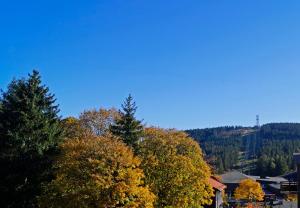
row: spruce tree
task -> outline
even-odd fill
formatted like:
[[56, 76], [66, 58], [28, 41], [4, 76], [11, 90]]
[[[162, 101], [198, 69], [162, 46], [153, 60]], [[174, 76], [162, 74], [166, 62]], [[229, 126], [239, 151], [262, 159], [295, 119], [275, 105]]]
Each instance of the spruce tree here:
[[0, 100], [0, 180], [0, 207], [34, 207], [35, 197], [39, 194], [42, 182], [49, 180], [49, 169], [51, 166], [51, 156], [56, 149], [58, 143], [62, 136], [62, 130], [60, 126], [60, 118], [58, 115], [59, 110], [55, 102], [54, 95], [50, 93], [48, 87], [42, 85], [40, 76], [37, 71], [33, 71], [27, 79], [14, 80], [10, 83], [6, 92], [2, 92]]
[[140, 121], [135, 118], [135, 114], [137, 109], [137, 107], [131, 95], [129, 94], [124, 103], [122, 106], [122, 111], [120, 111], [120, 115], [121, 115], [120, 119], [117, 120], [115, 124], [110, 127], [110, 130], [112, 134], [119, 137], [129, 146], [131, 146], [136, 152], [138, 145], [138, 143], [142, 136], [143, 132], [143, 126]]

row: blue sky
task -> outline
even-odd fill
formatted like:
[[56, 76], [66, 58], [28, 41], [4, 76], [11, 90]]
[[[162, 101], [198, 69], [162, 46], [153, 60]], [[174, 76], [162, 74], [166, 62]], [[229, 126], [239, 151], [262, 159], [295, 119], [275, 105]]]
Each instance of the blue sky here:
[[260, 114], [261, 123], [274, 122], [300, 122], [300, 1], [259, 0], [219, 1], [210, 0], [180, 1], [144, 1], [139, 0], [125, 1], [61, 1], [13, 1], [1, 1], [0, 10], [0, 88], [5, 89], [12, 78], [25, 76], [34, 68], [40, 70], [44, 82], [56, 96], [63, 116], [77, 116], [85, 109], [114, 106], [118, 108], [129, 92], [133, 95], [139, 107], [137, 116], [148, 124], [164, 127], [174, 127], [179, 129], [208, 127], [226, 125], [255, 125], [255, 114]]

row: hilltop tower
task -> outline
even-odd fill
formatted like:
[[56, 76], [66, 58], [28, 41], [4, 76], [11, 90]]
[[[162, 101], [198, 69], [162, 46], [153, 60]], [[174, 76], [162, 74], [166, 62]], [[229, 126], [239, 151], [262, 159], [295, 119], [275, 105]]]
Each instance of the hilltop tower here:
[[256, 115], [256, 127], [260, 127], [259, 115]]

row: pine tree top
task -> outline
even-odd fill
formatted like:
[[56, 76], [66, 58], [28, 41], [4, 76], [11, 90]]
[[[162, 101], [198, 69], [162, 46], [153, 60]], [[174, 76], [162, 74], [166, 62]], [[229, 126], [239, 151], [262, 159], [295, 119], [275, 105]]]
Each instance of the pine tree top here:
[[122, 111], [123, 110], [125, 115], [134, 117], [134, 115], [136, 112], [137, 108], [136, 104], [133, 100], [133, 98], [130, 93], [129, 95], [124, 102], [121, 107], [122, 107]]
[[144, 128], [141, 122], [135, 118], [135, 115], [137, 107], [131, 95], [129, 93], [129, 95], [126, 99], [122, 105], [122, 111], [120, 111], [121, 116], [119, 120], [117, 120], [115, 124], [110, 127], [110, 131], [115, 135], [119, 137], [128, 145], [132, 147], [136, 150], [137, 147], [143, 133], [143, 128]]
[[34, 70], [31, 75], [29, 74], [27, 79], [22, 78], [17, 80], [15, 78], [9, 85], [7, 91], [2, 93], [2, 97], [0, 99], [1, 106], [0, 117], [1, 123], [0, 128], [1, 142], [5, 146], [13, 147], [17, 153], [35, 152], [39, 154], [43, 154], [43, 152], [56, 145], [58, 140], [62, 137], [62, 131], [59, 125], [60, 118], [58, 115], [59, 110], [57, 105], [55, 103], [56, 101], [53, 94], [49, 93], [49, 88], [42, 84], [41, 77], [38, 71]]

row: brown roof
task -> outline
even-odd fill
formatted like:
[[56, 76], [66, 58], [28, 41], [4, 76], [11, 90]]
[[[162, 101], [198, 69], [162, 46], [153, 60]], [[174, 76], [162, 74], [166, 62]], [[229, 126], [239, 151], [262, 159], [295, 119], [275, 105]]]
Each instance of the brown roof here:
[[209, 180], [209, 184], [214, 188], [220, 191], [223, 191], [226, 187], [227, 186], [223, 184], [213, 178], [210, 178]]

